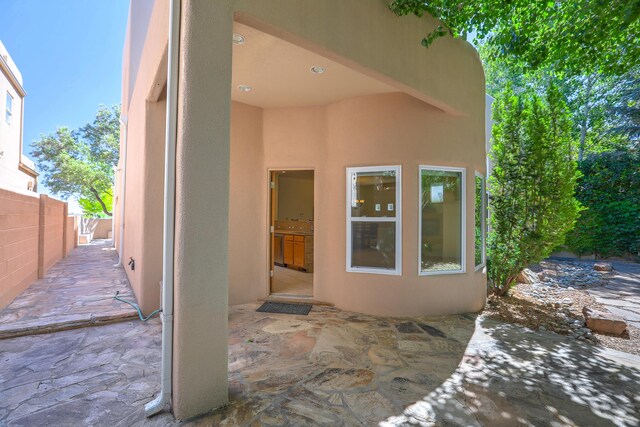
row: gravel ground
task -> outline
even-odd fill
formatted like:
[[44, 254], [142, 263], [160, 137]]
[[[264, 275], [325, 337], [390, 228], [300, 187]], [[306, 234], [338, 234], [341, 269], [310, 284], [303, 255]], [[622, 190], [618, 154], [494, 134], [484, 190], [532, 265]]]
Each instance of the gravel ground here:
[[631, 326], [628, 327], [629, 337], [616, 337], [592, 333], [584, 324], [582, 309], [586, 306], [602, 311], [607, 311], [605, 307], [597, 302], [585, 289], [592, 287], [600, 287], [607, 283], [614, 274], [610, 272], [595, 272], [590, 264], [573, 263], [568, 261], [545, 261], [530, 268], [542, 278], [541, 284], [518, 284], [513, 287], [507, 297], [490, 296], [485, 311], [489, 317], [527, 327], [534, 330], [549, 331], [564, 335], [571, 339], [575, 339], [633, 354], [640, 355], [640, 330]]

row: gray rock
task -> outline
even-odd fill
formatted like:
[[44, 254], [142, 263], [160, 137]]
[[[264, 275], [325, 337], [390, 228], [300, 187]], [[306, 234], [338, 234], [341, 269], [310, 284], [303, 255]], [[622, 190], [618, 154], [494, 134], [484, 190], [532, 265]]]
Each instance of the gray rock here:
[[611, 264], [612, 263], [604, 262], [601, 262], [594, 264], [594, 270], [599, 271], [603, 271], [605, 272], [614, 270]]

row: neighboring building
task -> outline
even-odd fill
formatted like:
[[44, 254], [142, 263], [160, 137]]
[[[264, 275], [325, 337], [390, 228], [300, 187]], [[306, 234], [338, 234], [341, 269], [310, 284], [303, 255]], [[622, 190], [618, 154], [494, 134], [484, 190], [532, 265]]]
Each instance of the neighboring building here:
[[0, 115], [0, 188], [21, 192], [29, 191], [37, 192], [37, 175], [34, 163], [22, 153], [24, 99], [26, 93], [23, 87], [22, 76], [5, 47], [0, 40], [0, 104], [1, 108]]
[[[396, 17], [385, 2], [265, 0], [181, 1], [178, 88], [176, 129], [175, 230], [170, 237], [174, 243], [173, 410], [178, 418], [188, 418], [227, 402], [227, 306], [272, 297], [328, 302], [341, 309], [373, 314], [402, 316], [437, 315], [479, 311], [487, 300], [484, 257], [475, 257], [475, 192], [483, 188], [486, 174], [485, 83], [481, 62], [475, 49], [464, 41], [444, 37], [425, 50], [419, 41], [438, 24], [429, 17]], [[169, 0], [132, 2], [123, 58], [122, 139], [116, 198], [114, 233], [123, 263], [134, 262], [126, 271], [143, 312], [148, 313], [160, 306], [163, 250], [163, 196], [166, 112], [172, 101], [171, 84], [167, 85]]]

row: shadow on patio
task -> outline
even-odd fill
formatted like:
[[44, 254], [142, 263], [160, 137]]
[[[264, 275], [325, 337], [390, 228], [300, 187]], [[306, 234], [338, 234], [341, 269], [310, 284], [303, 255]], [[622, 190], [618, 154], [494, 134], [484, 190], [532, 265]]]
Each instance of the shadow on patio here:
[[[430, 319], [423, 318], [401, 319], [360, 315], [325, 307], [314, 307], [309, 317], [256, 313], [257, 304], [230, 307], [229, 365], [230, 405], [187, 424], [199, 426], [220, 425], [280, 426], [291, 425], [512, 425], [637, 425], [640, 403], [640, 358], [563, 338], [551, 333], [540, 333], [470, 315]], [[174, 425], [178, 423], [166, 412], [146, 421], [142, 407], [159, 389], [160, 321], [143, 322], [136, 321], [2, 341], [0, 353], [0, 424], [15, 425]]]
[[502, 323], [480, 317], [478, 321], [478, 331], [472, 340], [460, 366], [450, 378], [424, 398], [407, 408], [401, 416], [391, 417], [381, 426], [415, 425], [420, 422], [453, 425], [472, 425], [495, 426], [525, 425], [636, 426], [640, 423], [640, 357], [567, 338], [553, 333], [531, 331], [515, 325]]
[[46, 277], [35, 282], [19, 295], [6, 307], [0, 311], [0, 339], [17, 336], [42, 333], [125, 320], [138, 316], [136, 310], [127, 304], [112, 299], [117, 290], [123, 298], [134, 300], [126, 275], [122, 267], [113, 267], [117, 262], [117, 254], [111, 246], [111, 240], [97, 240], [87, 245], [81, 245], [71, 251], [68, 257], [62, 259], [49, 270]]

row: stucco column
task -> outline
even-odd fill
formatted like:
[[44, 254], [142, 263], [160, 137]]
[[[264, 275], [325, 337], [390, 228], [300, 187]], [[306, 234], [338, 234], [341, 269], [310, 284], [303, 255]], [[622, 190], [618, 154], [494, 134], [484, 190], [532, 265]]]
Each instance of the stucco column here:
[[173, 410], [177, 419], [185, 419], [224, 405], [228, 400], [228, 298], [227, 253], [230, 143], [230, 113], [232, 13], [228, 2], [193, 0], [182, 0], [178, 109], [176, 179], [175, 270], [174, 311]]

